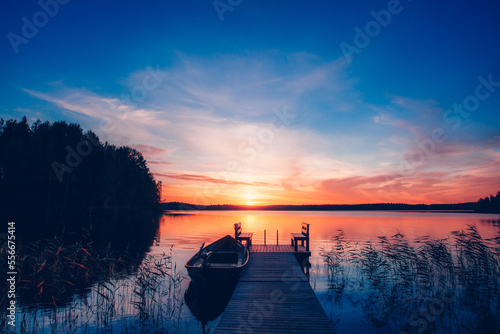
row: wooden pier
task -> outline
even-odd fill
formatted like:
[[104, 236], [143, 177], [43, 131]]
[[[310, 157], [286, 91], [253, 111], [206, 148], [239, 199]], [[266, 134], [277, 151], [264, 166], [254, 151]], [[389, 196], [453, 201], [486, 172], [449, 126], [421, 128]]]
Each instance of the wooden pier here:
[[250, 259], [217, 326], [214, 333], [229, 333], [233, 334], [254, 333], [335, 333], [334, 329], [311, 287], [298, 261], [307, 260], [311, 253], [302, 246], [298, 246], [297, 251], [290, 245], [252, 245]]

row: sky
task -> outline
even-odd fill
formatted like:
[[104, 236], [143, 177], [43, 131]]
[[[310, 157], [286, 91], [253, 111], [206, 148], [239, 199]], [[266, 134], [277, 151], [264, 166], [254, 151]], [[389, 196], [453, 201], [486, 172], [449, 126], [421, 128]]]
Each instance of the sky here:
[[161, 1], [2, 0], [0, 16], [0, 85], [0, 118], [13, 119], [75, 122], [95, 132], [101, 140], [141, 150], [157, 180], [163, 181], [162, 200], [204, 204], [264, 205], [268, 204], [451, 203], [474, 201], [500, 191], [500, 4], [496, 1], [455, 1], [406, 0], [372, 1], [350, 0], [313, 1], [207, 0]]

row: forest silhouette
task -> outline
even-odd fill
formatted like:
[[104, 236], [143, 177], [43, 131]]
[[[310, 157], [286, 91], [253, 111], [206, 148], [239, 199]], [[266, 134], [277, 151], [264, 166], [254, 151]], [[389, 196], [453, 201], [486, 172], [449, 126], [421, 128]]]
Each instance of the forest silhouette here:
[[[60, 121], [51, 123], [38, 120], [30, 125], [25, 116], [21, 121], [0, 119], [0, 221], [15, 223], [16, 259], [18, 297], [22, 304], [64, 305], [70, 302], [75, 294], [85, 293], [95, 283], [104, 284], [119, 275], [137, 270], [157, 235], [161, 210], [160, 206], [161, 184], [155, 180], [140, 152], [127, 146], [118, 147], [107, 142], [102, 143], [93, 131], [84, 132], [78, 124]], [[0, 240], [0, 261], [7, 264], [7, 241]], [[0, 305], [5, 311], [7, 288], [6, 284], [0, 291]], [[0, 279], [6, 280], [5, 271], [0, 274]]]
[[[78, 233], [83, 229], [98, 229], [100, 232], [117, 228], [116, 215], [121, 212], [140, 212], [141, 214], [160, 211], [161, 183], [156, 181], [147, 166], [146, 161], [140, 152], [127, 146], [118, 147], [107, 142], [101, 142], [96, 134], [90, 130], [85, 132], [78, 124], [59, 121], [51, 123], [38, 120], [30, 125], [24, 116], [21, 121], [0, 119], [0, 213], [2, 221], [16, 221], [20, 236], [33, 235], [37, 237], [66, 233]], [[129, 224], [134, 224], [134, 219], [128, 219]], [[144, 220], [140, 219], [135, 221], [142, 224]]]

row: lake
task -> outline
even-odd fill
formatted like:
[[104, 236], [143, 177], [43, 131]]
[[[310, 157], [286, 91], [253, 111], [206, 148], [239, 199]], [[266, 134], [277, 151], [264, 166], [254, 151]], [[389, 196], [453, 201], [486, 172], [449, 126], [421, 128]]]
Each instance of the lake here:
[[[75, 302], [56, 315], [42, 312], [25, 311], [31, 317], [36, 316], [43, 325], [37, 325], [47, 331], [54, 327], [54, 317], [61, 319], [87, 318], [88, 322], [84, 327], [79, 321], [75, 321], [74, 330], [95, 331], [95, 324], [120, 332], [126, 328], [133, 333], [135, 319], [143, 312], [167, 312], [143, 297], [153, 291], [172, 316], [172, 324], [168, 325], [168, 332], [193, 333], [211, 332], [216, 326], [219, 318], [210, 321], [204, 326], [198, 321], [184, 301], [184, 295], [190, 283], [183, 265], [204, 243], [208, 244], [227, 234], [234, 235], [233, 223], [242, 222], [243, 232], [253, 232], [253, 244], [264, 244], [264, 230], [267, 244], [289, 244], [291, 232], [300, 232], [302, 222], [310, 223], [311, 251], [310, 282], [323, 307], [339, 333], [403, 333], [487, 331], [500, 323], [499, 302], [500, 288], [499, 267], [500, 215], [444, 212], [304, 211], [192, 211], [161, 216], [158, 233], [145, 264], [146, 268], [168, 267], [174, 279], [156, 282], [150, 273], [143, 273], [140, 279], [127, 277], [118, 278], [108, 286], [94, 288], [86, 298], [75, 297]], [[112, 312], [110, 318], [81, 314], [94, 307], [115, 308], [128, 303], [132, 304]], [[98, 296], [108, 290], [113, 292], [113, 303], [108, 305]], [[153, 260], [169, 253], [168, 264]], [[485, 322], [474, 310], [480, 310], [488, 319], [486, 327], [480, 324]], [[136, 288], [137, 282], [149, 284], [155, 288]], [[472, 296], [480, 304], [469, 305], [465, 302]], [[470, 230], [464, 234], [453, 232]]]
[[[253, 244], [264, 243], [264, 230], [266, 230], [266, 241], [269, 245], [277, 242], [276, 233], [280, 244], [288, 244], [290, 232], [300, 232], [301, 222], [310, 223], [312, 255], [310, 261], [312, 265], [311, 281], [318, 297], [330, 317], [334, 317], [335, 310], [328, 292], [327, 271], [324, 264], [324, 258], [320, 254], [332, 246], [334, 238], [342, 228], [346, 239], [361, 243], [371, 240], [376, 241], [379, 236], [390, 236], [401, 233], [411, 242], [425, 237], [431, 240], [444, 239], [452, 236], [451, 232], [465, 229], [473, 223], [483, 238], [490, 238], [498, 235], [500, 215], [492, 215], [465, 213], [399, 212], [367, 212], [337, 211], [331, 212], [317, 211], [313, 212], [267, 211], [199, 211], [183, 216], [164, 216], [160, 224], [160, 244], [151, 250], [154, 252], [160, 252], [173, 245], [175, 261], [181, 267], [198, 249], [203, 242], [209, 243], [227, 234], [233, 234], [233, 223], [242, 222], [243, 231], [254, 233]], [[339, 332], [350, 332], [355, 328], [357, 332], [372, 332], [372, 325], [368, 322], [361, 325], [359, 311], [348, 301], [344, 301], [344, 310], [336, 327]], [[216, 327], [217, 319], [208, 325]]]

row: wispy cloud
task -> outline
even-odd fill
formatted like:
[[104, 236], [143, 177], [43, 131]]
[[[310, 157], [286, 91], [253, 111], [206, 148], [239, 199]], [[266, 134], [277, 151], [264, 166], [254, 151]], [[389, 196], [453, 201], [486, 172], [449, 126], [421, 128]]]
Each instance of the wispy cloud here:
[[[436, 101], [389, 95], [386, 103], [378, 105], [364, 101], [363, 94], [356, 89], [357, 79], [351, 77], [343, 60], [325, 61], [314, 55], [302, 53], [284, 55], [276, 52], [235, 55], [220, 55], [216, 58], [191, 57], [179, 53], [179, 58], [171, 67], [154, 70], [164, 79], [142, 99], [133, 99], [134, 88], [141, 86], [151, 69], [139, 69], [120, 82], [129, 96], [96, 93], [90, 88], [59, 87], [51, 91], [42, 92], [30, 89], [23, 90], [30, 95], [58, 106], [70, 119], [96, 131], [101, 138], [119, 145], [129, 145], [143, 152], [155, 174], [164, 180], [165, 197], [171, 200], [195, 198], [202, 192], [205, 201], [216, 203], [222, 201], [240, 203], [242, 194], [251, 191], [269, 203], [290, 202], [338, 203], [411, 201], [416, 202], [436, 202], [464, 198], [460, 189], [467, 189], [470, 196], [480, 195], [499, 185], [494, 172], [500, 159], [497, 149], [499, 142], [498, 137], [450, 140], [437, 146], [425, 162], [417, 165], [411, 175], [397, 175], [397, 165], [415, 148], [414, 140], [426, 138], [435, 126], [440, 124], [443, 111]], [[277, 129], [270, 125], [284, 107], [295, 116]], [[203, 183], [217, 185], [217, 191], [207, 191], [198, 186]]]
[[204, 175], [188, 174], [162, 174], [158, 173], [155, 175], [172, 179], [187, 181], [193, 181], [213, 183], [221, 184], [236, 185], [260, 186], [268, 186], [269, 184], [265, 182], [250, 182], [252, 183], [238, 181], [234, 181], [209, 177]]

